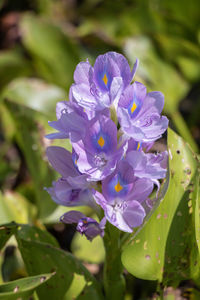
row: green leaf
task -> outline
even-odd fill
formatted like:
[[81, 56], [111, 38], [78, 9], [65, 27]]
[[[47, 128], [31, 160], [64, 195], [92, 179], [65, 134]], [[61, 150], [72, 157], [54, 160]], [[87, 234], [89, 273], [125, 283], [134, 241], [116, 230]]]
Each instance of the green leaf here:
[[13, 221], [12, 223], [3, 225], [0, 226], [0, 250], [2, 249], [8, 240], [14, 233], [16, 228], [16, 225]]
[[34, 226], [26, 225], [22, 224], [18, 224], [14, 222], [13, 222], [6, 224], [2, 224], [0, 227], [0, 249], [2, 249], [8, 239], [13, 235], [14, 235], [20, 239], [23, 239], [31, 241], [42, 241], [56, 247], [58, 247], [58, 243], [53, 236], [46, 231]]
[[195, 234], [194, 211], [197, 201], [196, 194], [193, 192], [197, 185], [196, 177], [197, 163], [195, 156], [188, 145], [177, 135], [169, 128], [168, 133], [169, 165], [170, 177], [169, 188], [164, 198], [147, 223], [125, 248], [122, 254], [122, 261], [124, 265], [130, 273], [139, 278], [150, 280], [157, 280], [162, 281], [166, 284], [171, 284], [175, 285], [181, 280], [199, 277], [199, 267], [197, 262], [199, 258], [197, 244], [195, 240]]
[[55, 117], [55, 113], [56, 103], [65, 99], [65, 91], [56, 85], [52, 85], [48, 84], [44, 81], [39, 79], [27, 78], [18, 78], [20, 79], [13, 80], [5, 89], [3, 93], [3, 98], [12, 99], [13, 102], [24, 105], [34, 110], [38, 111], [42, 113], [48, 117]]
[[89, 289], [93, 296], [92, 300], [93, 299], [102, 299], [101, 293], [98, 284], [93, 276], [69, 253], [63, 251], [48, 244], [40, 242], [33, 241], [29, 241], [22, 239], [18, 238], [19, 247], [28, 272], [31, 276], [39, 272], [56, 272], [55, 276], [48, 281], [44, 286], [40, 287], [37, 292], [40, 298], [44, 299], [48, 298], [50, 300], [62, 299], [71, 285], [73, 281], [75, 274], [79, 275], [84, 276], [85, 285], [81, 284], [86, 290]]
[[72, 243], [71, 248], [74, 255], [78, 258], [84, 261], [92, 263], [101, 263], [104, 261], [105, 253], [103, 242], [102, 238], [99, 236], [92, 240], [92, 242], [88, 240], [85, 236], [82, 236], [78, 233], [76, 233], [72, 241]]
[[10, 50], [8, 51], [4, 51], [0, 52], [0, 89], [1, 89], [13, 79], [16, 78], [20, 76], [28, 76], [30, 73], [30, 68], [27, 61], [26, 61], [20, 53], [15, 50]]
[[[190, 144], [194, 151], [198, 152], [198, 147], [195, 142], [187, 125], [181, 114], [180, 114], [178, 110], [180, 101], [185, 97], [188, 92], [190, 87], [188, 82], [183, 78], [171, 64], [167, 63], [160, 59], [155, 50], [153, 44], [150, 39], [144, 36], [141, 36], [137, 38], [130, 38], [126, 40], [125, 47], [124, 49], [127, 56], [133, 64], [135, 61], [136, 57], [139, 58], [141, 66], [138, 70], [136, 76], [136, 80], [149, 82], [149, 86], [151, 86], [151, 89], [160, 91], [165, 95], [165, 100], [164, 111], [170, 116], [176, 127], [181, 136]], [[138, 74], [139, 78], [137, 79]], [[140, 75], [142, 78], [141, 80]]]
[[125, 46], [125, 53], [132, 63], [134, 63], [136, 57], [139, 58], [141, 67], [139, 68], [137, 73], [146, 81], [150, 82], [150, 85], [153, 90], [158, 90], [162, 92], [165, 96], [165, 104], [164, 108], [166, 112], [170, 114], [176, 111], [180, 102], [189, 90], [189, 86], [187, 82], [183, 79], [172, 65], [169, 64], [160, 59], [156, 53], [153, 44], [149, 38], [144, 36], [139, 36], [141, 37], [135, 38], [127, 39]]
[[63, 251], [57, 248], [58, 244], [52, 236], [47, 232], [35, 227], [19, 224], [11, 223], [0, 226], [0, 245], [4, 246], [7, 239], [14, 234], [17, 240], [20, 251], [26, 267], [27, 271], [30, 276], [40, 273], [49, 273], [56, 272], [53, 278], [51, 278], [49, 282], [37, 290], [40, 299], [64, 299], [69, 300], [75, 297], [81, 297], [77, 299], [89, 299], [84, 297], [92, 297], [92, 299], [99, 300], [103, 299], [100, 288], [96, 280], [82, 264], [69, 253]]
[[53, 246], [58, 247], [59, 247], [59, 245], [55, 238], [47, 231], [39, 229], [38, 227], [27, 225], [23, 225], [21, 224], [17, 226], [16, 229], [15, 233], [18, 239], [22, 239], [30, 241], [41, 241]]
[[0, 196], [0, 224], [7, 223], [14, 221], [20, 223], [28, 223], [31, 218], [31, 214], [33, 214], [34, 208], [34, 206], [30, 203], [20, 194], [15, 192], [8, 191], [1, 195]]
[[24, 300], [28, 300], [29, 298], [37, 288], [49, 280], [54, 274], [50, 273], [48, 274], [43, 274], [35, 276], [25, 278], [13, 281], [0, 285], [0, 299], [5, 300], [15, 300], [19, 299]]
[[76, 45], [66, 36], [60, 28], [55, 26], [51, 23], [30, 14], [26, 14], [22, 19], [20, 26], [22, 31], [22, 41], [27, 49], [33, 57], [35, 61], [35, 66], [39, 74], [41, 75], [50, 82], [54, 83], [64, 88], [68, 88], [72, 82], [73, 78], [73, 73], [77, 63], [79, 62], [79, 56]]
[[16, 132], [16, 138], [17, 142], [25, 157], [27, 165], [35, 186], [35, 193], [37, 202], [37, 206], [39, 210], [40, 217], [43, 218], [47, 216], [55, 210], [56, 205], [51, 199], [47, 192], [44, 189], [45, 186], [50, 186], [52, 182], [55, 178], [55, 173], [48, 165], [44, 160], [44, 145], [42, 145], [42, 139], [44, 135], [42, 124], [42, 120], [44, 121], [39, 113], [22, 105], [17, 104], [7, 100], [5, 104], [7, 108], [11, 114], [15, 124]]

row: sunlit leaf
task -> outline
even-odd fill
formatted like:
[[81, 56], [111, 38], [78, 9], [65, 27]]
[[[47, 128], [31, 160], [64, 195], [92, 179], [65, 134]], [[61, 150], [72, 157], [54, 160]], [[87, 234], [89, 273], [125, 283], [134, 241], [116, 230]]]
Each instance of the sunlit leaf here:
[[192, 193], [197, 183], [196, 178], [197, 162], [192, 152], [187, 144], [171, 130], [168, 130], [168, 137], [169, 160], [170, 174], [170, 180], [168, 190], [164, 198], [147, 223], [133, 240], [125, 248], [122, 254], [122, 261], [127, 270], [135, 276], [143, 279], [164, 281], [164, 283], [176, 284], [181, 280], [192, 278], [196, 278], [199, 274], [199, 267], [197, 262], [199, 258], [198, 250], [195, 238], [194, 210], [197, 201], [196, 196]]
[[85, 236], [82, 236], [78, 233], [76, 233], [72, 241], [72, 243], [71, 248], [74, 255], [78, 258], [84, 261], [92, 263], [99, 263], [103, 262], [105, 254], [105, 252], [102, 238], [99, 236], [95, 238], [92, 242], [88, 240]]
[[30, 53], [33, 57], [35, 62], [35, 66], [39, 74], [50, 82], [54, 83], [68, 89], [73, 80], [73, 73], [76, 65], [79, 61], [79, 56], [78, 51], [76, 46], [63, 32], [60, 28], [56, 26], [51, 23], [39, 18], [33, 15], [27, 14], [22, 18], [21, 24], [22, 36], [22, 40], [25, 46]]
[[50, 273], [48, 274], [43, 274], [35, 276], [25, 278], [16, 280], [11, 282], [0, 285], [0, 299], [5, 300], [15, 300], [19, 299], [26, 300], [31, 299], [29, 298], [38, 287], [48, 281], [48, 280], [54, 275]]
[[9, 50], [11, 51], [6, 51], [0, 52], [0, 89], [1, 89], [13, 79], [22, 76], [26, 76], [30, 75], [31, 71], [27, 61], [20, 53], [15, 50]]
[[44, 189], [45, 186], [50, 186], [52, 182], [55, 177], [55, 173], [53, 171], [44, 160], [44, 144], [42, 144], [42, 140], [44, 136], [44, 132], [41, 125], [37, 120], [40, 120], [39, 116], [36, 111], [30, 109], [22, 105], [17, 104], [10, 101], [6, 101], [6, 106], [11, 114], [15, 124], [16, 130], [16, 139], [19, 146], [25, 157], [27, 165], [35, 186], [35, 195], [36, 195], [38, 210], [39, 208], [40, 217], [44, 217], [49, 215], [55, 209], [56, 205], [50, 198], [48, 194]]
[[55, 117], [56, 102], [65, 100], [66, 95], [64, 90], [57, 86], [48, 84], [42, 80], [30, 78], [21, 78], [12, 81], [6, 88], [4, 91], [3, 96], [5, 98], [11, 99], [15, 102], [19, 104], [25, 105], [25, 106], [40, 112], [49, 117]]
[[0, 224], [7, 223], [14, 221], [20, 223], [28, 223], [31, 218], [31, 214], [32, 216], [34, 212], [34, 206], [29, 203], [21, 194], [15, 192], [11, 192], [7, 191], [0, 197], [0, 207], [1, 205], [0, 214]]
[[[27, 270], [30, 275], [33, 275], [39, 272], [47, 272], [41, 270], [47, 270], [51, 272], [56, 272], [55, 276], [47, 283], [42, 287], [38, 289], [38, 294], [41, 299], [47, 298], [50, 300], [62, 299], [72, 283], [74, 274], [84, 275], [85, 286], [91, 290], [94, 295], [94, 299], [102, 299], [97, 282], [95, 280], [89, 272], [70, 254], [52, 246], [41, 242], [29, 241], [22, 239], [19, 240], [19, 247], [26, 266]], [[34, 253], [34, 256], [31, 254]]]

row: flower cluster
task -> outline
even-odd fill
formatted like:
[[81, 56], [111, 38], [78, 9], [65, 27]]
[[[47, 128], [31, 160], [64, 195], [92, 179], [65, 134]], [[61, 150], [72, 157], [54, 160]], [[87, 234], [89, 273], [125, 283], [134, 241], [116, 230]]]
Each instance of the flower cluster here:
[[78, 231], [90, 240], [99, 235], [103, 236], [106, 220], [124, 232], [132, 232], [134, 227], [138, 227], [142, 224], [146, 214], [146, 208], [150, 204], [149, 197], [153, 190], [155, 185], [159, 188], [159, 179], [166, 177], [167, 160], [168, 156], [166, 151], [160, 154], [147, 153], [153, 144], [164, 132], [168, 126], [168, 119], [161, 115], [164, 103], [164, 95], [160, 92], [153, 92], [147, 93], [146, 88], [142, 83], [132, 81], [138, 65], [137, 59], [132, 72], [127, 61], [123, 55], [113, 52], [109, 52], [97, 57], [94, 66], [90, 65], [89, 61], [78, 63], [74, 73], [74, 80], [69, 93], [69, 101], [58, 102], [56, 107], [57, 120], [48, 124], [58, 131], [48, 135], [48, 139], [70, 139], [72, 146], [72, 153], [63, 148], [52, 146], [47, 148], [47, 157], [53, 168], [60, 173], [61, 178], [54, 182], [52, 187], [47, 189], [53, 200], [58, 204], [70, 207], [84, 205], [90, 206], [97, 212], [101, 207], [104, 212], [104, 216], [100, 223], [93, 219], [85, 216], [79, 211], [69, 211], [61, 217], [61, 221], [68, 223], [76, 223]]

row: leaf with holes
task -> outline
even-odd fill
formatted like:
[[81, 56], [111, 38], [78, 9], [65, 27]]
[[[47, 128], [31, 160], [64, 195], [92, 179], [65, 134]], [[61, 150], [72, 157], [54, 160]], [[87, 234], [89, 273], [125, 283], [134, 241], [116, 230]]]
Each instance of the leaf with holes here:
[[55, 276], [48, 281], [48, 282], [38, 289], [37, 293], [41, 299], [58, 300], [63, 299], [66, 293], [73, 283], [73, 279], [77, 276], [83, 276], [85, 281], [81, 280], [82, 289], [80, 289], [80, 294], [75, 296], [81, 297], [87, 293], [88, 295], [92, 295], [92, 299], [103, 299], [101, 293], [100, 288], [96, 280], [83, 265], [70, 254], [48, 244], [40, 242], [32, 241], [25, 240], [18, 237], [17, 240], [18, 240], [19, 248], [21, 253], [29, 275], [33, 275], [38, 274], [38, 272], [44, 273], [45, 272], [56, 272]]
[[182, 280], [190, 278], [195, 278], [199, 276], [199, 267], [197, 262], [199, 257], [197, 245], [195, 238], [194, 210], [197, 200], [196, 194], [194, 193], [197, 183], [196, 179], [197, 163], [195, 156], [188, 145], [177, 135], [169, 128], [168, 133], [169, 165], [170, 173], [170, 180], [168, 190], [160, 204], [144, 227], [141, 230], [124, 249], [122, 255], [122, 261], [124, 265], [130, 273], [139, 278], [150, 280], [157, 280], [162, 281], [166, 284], [175, 284]]
[[51, 278], [54, 274], [48, 273], [50, 274], [43, 274], [39, 275], [16, 280], [0, 285], [0, 299], [3, 300], [15, 300], [19, 299], [24, 300], [28, 300], [33, 293], [39, 286], [43, 284]]

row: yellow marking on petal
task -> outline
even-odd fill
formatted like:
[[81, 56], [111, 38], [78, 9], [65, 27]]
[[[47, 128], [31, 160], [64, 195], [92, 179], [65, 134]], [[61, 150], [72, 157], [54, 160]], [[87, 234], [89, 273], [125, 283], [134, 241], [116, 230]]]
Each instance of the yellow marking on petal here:
[[133, 104], [131, 108], [131, 113], [132, 113], [136, 110], [137, 106], [135, 102], [133, 102]]
[[107, 86], [108, 80], [107, 75], [105, 73], [104, 76], [102, 79], [105, 85]]
[[138, 151], [140, 147], [140, 143], [138, 142], [137, 149]]
[[77, 160], [76, 158], [75, 163], [77, 166]]
[[87, 220], [83, 220], [83, 223], [86, 224], [89, 222]]
[[103, 147], [105, 143], [105, 142], [102, 136], [101, 136], [98, 141], [98, 144], [101, 146], [99, 147]]
[[115, 186], [115, 191], [118, 192], [119, 192], [124, 188], [120, 185], [119, 180], [118, 182]]

